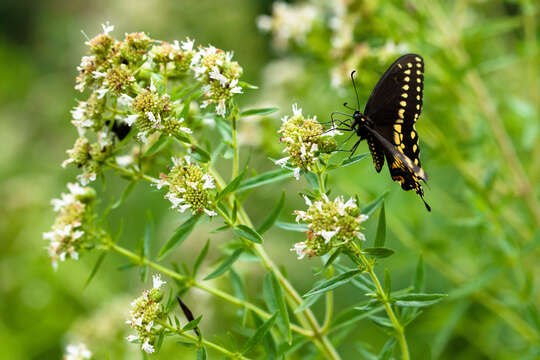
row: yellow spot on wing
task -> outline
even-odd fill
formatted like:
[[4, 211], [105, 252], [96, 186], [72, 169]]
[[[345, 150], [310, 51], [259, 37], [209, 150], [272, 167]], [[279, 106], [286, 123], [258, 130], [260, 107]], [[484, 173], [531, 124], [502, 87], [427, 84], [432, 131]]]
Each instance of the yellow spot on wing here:
[[413, 146], [413, 152], [416, 152], [417, 148], [417, 146], [415, 143]]
[[400, 118], [404, 118], [404, 115], [405, 109], [399, 109], [398, 112], [398, 114]]
[[404, 79], [405, 82], [409, 82], [410, 79], [407, 75]]
[[421, 99], [420, 95], [417, 95], [416, 98], [419, 102]]
[[395, 145], [399, 145], [400, 144], [400, 140], [399, 133], [395, 132], [394, 133], [394, 141]]
[[397, 119], [396, 122], [398, 124], [402, 124], [403, 123], [403, 119]]
[[400, 95], [404, 98], [407, 98], [408, 96], [408, 94], [406, 93], [404, 93]]
[[408, 86], [407, 84], [403, 86], [402, 89], [406, 91], [409, 89], [409, 84]]
[[408, 69], [404, 71], [405, 74], [410, 75], [411, 74], [411, 70], [409, 69]]
[[419, 162], [418, 159], [415, 159], [414, 162], [417, 166]]
[[419, 86], [416, 87], [417, 92], [420, 92], [421, 91], [421, 87]]
[[420, 59], [422, 58], [417, 57], [415, 57], [415, 60], [419, 62], [423, 61]]
[[407, 104], [406, 101], [400, 101], [400, 103], [399, 104], [404, 107], [406, 107]]
[[412, 63], [408, 62], [410, 63], [407, 63], [407, 65], [410, 69], [411, 68], [413, 67]]
[[421, 83], [421, 78], [419, 77], [415, 80], [417, 80], [417, 83]]
[[401, 125], [397, 124], [396, 124], [392, 127], [394, 127], [395, 131], [399, 132], [397, 133], [401, 132]]
[[419, 70], [417, 70], [416, 73], [417, 75], [421, 75], [423, 73]]
[[420, 110], [420, 104], [417, 104], [416, 106], [417, 110]]
[[411, 131], [410, 134], [411, 139], [414, 139], [416, 135], [415, 131]]

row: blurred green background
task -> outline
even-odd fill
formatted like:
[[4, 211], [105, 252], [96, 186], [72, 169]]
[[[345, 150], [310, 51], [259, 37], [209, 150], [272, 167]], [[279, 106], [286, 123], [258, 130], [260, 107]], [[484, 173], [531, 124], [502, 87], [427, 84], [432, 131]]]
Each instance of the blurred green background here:
[[[358, 195], [365, 203], [390, 189], [386, 206], [389, 235], [387, 243], [397, 254], [381, 262], [393, 275], [394, 290], [409, 285], [419, 254], [425, 255], [428, 292], [448, 292], [446, 300], [426, 310], [406, 331], [413, 359], [538, 359], [540, 355], [539, 234], [540, 210], [539, 195], [540, 153], [539, 140], [540, 66], [538, 28], [539, 3], [528, 1], [503, 1], [468, 1], [308, 2], [321, 9], [342, 4], [355, 16], [354, 42], [365, 47], [367, 53], [344, 65], [345, 70], [359, 69], [360, 97], [364, 104], [378, 77], [392, 61], [392, 55], [374, 51], [391, 41], [424, 56], [426, 65], [424, 107], [419, 127], [422, 164], [431, 177], [425, 197], [434, 210], [428, 214], [419, 199], [392, 182], [385, 169], [377, 175], [370, 160], [334, 172], [329, 180], [335, 194]], [[272, 46], [272, 37], [257, 30], [256, 17], [272, 12], [272, 1], [106, 1], [51, 1], [5, 0], [0, 3], [0, 132], [3, 140], [0, 155], [0, 192], [3, 205], [0, 209], [0, 274], [0, 359], [60, 359], [67, 342], [85, 341], [98, 358], [122, 359], [141, 358], [135, 346], [123, 341], [128, 329], [124, 323], [129, 303], [149, 284], [140, 284], [136, 270], [118, 271], [127, 260], [110, 255], [89, 288], [82, 287], [98, 255], [89, 254], [80, 261], [63, 262], [55, 273], [49, 263], [41, 233], [48, 230], [54, 219], [50, 199], [59, 195], [78, 172], [59, 167], [76, 137], [69, 113], [79, 95], [73, 88], [78, 63], [87, 50], [81, 30], [93, 37], [107, 20], [116, 26], [113, 34], [120, 38], [124, 32], [145, 31], [153, 38], [167, 40], [194, 38], [197, 44], [210, 44], [235, 53], [235, 59], [244, 67], [244, 80], [262, 87], [237, 98], [248, 107], [267, 105], [280, 106], [281, 114], [265, 119], [246, 119], [241, 134], [245, 154], [252, 152], [251, 165], [261, 172], [273, 167], [267, 156], [277, 157], [281, 148], [278, 139], [279, 116], [290, 113], [290, 104], [298, 102], [305, 112], [325, 121], [332, 110], [343, 110], [341, 103], [355, 100], [348, 84], [340, 91], [331, 86], [331, 72], [343, 58], [333, 53], [323, 12], [306, 42], [279, 49]], [[123, 217], [126, 227], [120, 243], [132, 249], [142, 235], [145, 214], [149, 208], [159, 224], [154, 251], [168, 238], [179, 219], [166, 202], [146, 184], [139, 184], [125, 204], [110, 216], [113, 226]], [[204, 314], [202, 327], [207, 337], [242, 342], [236, 309], [192, 289], [185, 298], [196, 314]], [[312, 287], [317, 259], [298, 261], [289, 249], [302, 235], [275, 229], [267, 234], [264, 246], [302, 293]], [[304, 181], [279, 184], [252, 193], [245, 204], [257, 224], [265, 215], [268, 203], [273, 203], [284, 188], [289, 198], [281, 220], [293, 221], [292, 211], [305, 206], [297, 194], [305, 185]], [[388, 337], [367, 320], [343, 337], [338, 348], [344, 359], [358, 358], [357, 343], [377, 351]], [[190, 264], [213, 228], [207, 225], [196, 230], [172, 258]], [[235, 270], [245, 276], [252, 299], [260, 302], [261, 266], [244, 260], [235, 264]], [[337, 311], [364, 300], [357, 289], [350, 286], [337, 290]], [[156, 358], [193, 358], [193, 353], [169, 340]], [[227, 238], [214, 235], [206, 274]], [[111, 176], [103, 196], [116, 196], [126, 183]], [[215, 280], [215, 286], [232, 291], [227, 276]], [[375, 220], [368, 222], [367, 237], [374, 235]], [[322, 317], [322, 301], [313, 308]]]

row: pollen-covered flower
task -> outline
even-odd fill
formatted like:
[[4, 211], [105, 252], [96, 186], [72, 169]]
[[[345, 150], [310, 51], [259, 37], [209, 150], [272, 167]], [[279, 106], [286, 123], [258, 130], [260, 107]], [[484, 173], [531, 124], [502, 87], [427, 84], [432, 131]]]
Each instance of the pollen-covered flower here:
[[276, 164], [284, 167], [289, 161], [295, 169], [295, 177], [299, 179], [300, 170], [311, 170], [321, 153], [328, 153], [336, 149], [337, 144], [332, 135], [339, 134], [334, 131], [325, 133], [324, 127], [317, 121], [315, 116], [312, 118], [305, 118], [302, 114], [302, 109], [299, 109], [295, 103], [292, 108], [294, 116], [290, 117], [286, 116], [282, 118], [282, 126], [278, 132], [282, 135], [280, 139], [286, 146], [284, 152], [288, 152], [288, 156], [277, 161]]
[[152, 42], [152, 39], [142, 32], [137, 32], [133, 33], [126, 33], [123, 41], [117, 41], [114, 46], [116, 52], [112, 55], [111, 62], [114, 64], [125, 64], [129, 66], [136, 65], [143, 62], [146, 58], [145, 57]]
[[65, 360], [78, 360], [91, 359], [92, 355], [91, 351], [90, 351], [84, 343], [80, 343], [75, 345], [71, 344], [66, 347], [66, 352], [63, 358]]
[[160, 288], [167, 282], [161, 280], [160, 274], [153, 276], [153, 288], [149, 290], [145, 290], [140, 297], [134, 300], [131, 304], [131, 308], [129, 317], [126, 323], [130, 325], [132, 329], [136, 330], [137, 335], [128, 335], [127, 340], [131, 342], [138, 341], [143, 351], [147, 353], [152, 353], [156, 351], [154, 345], [158, 337], [159, 332], [163, 329], [156, 322], [166, 318], [166, 314], [164, 306], [160, 303], [163, 298], [163, 293]]
[[242, 74], [243, 69], [236, 61], [232, 61], [233, 54], [211, 46], [206, 47], [200, 47], [193, 57], [191, 66], [196, 78], [203, 84], [203, 96], [207, 99], [202, 102], [201, 107], [206, 107], [211, 104], [214, 104], [218, 115], [225, 116], [227, 108], [227, 104], [234, 94], [242, 93], [242, 89], [239, 83], [239, 79]]
[[215, 207], [213, 201], [215, 194], [215, 189], [214, 180], [211, 175], [207, 173], [197, 164], [192, 161], [188, 155], [183, 158], [172, 158], [174, 166], [167, 175], [162, 174], [160, 182], [156, 185], [160, 188], [167, 185], [169, 191], [165, 196], [171, 203], [173, 208], [183, 213], [189, 208], [193, 214], [199, 213], [204, 211], [208, 216], [216, 216], [217, 214], [214, 210]]
[[176, 40], [171, 44], [163, 41], [161, 44], [153, 46], [149, 54], [154, 64], [159, 65], [161, 71], [165, 71], [169, 75], [181, 75], [186, 73], [190, 68], [195, 52], [193, 49], [194, 42], [188, 38], [186, 40], [180, 43]]
[[297, 222], [302, 221], [308, 225], [307, 240], [296, 244], [291, 250], [297, 253], [299, 259], [302, 259], [305, 255], [312, 256], [320, 256], [325, 254], [333, 248], [346, 245], [355, 239], [365, 240], [365, 235], [361, 232], [363, 228], [361, 224], [368, 218], [367, 215], [362, 214], [357, 205], [355, 200], [351, 198], [345, 202], [342, 196], [338, 196], [331, 202], [326, 195], [323, 195], [321, 200], [312, 201], [305, 197], [306, 203], [309, 208], [305, 211], [295, 211]]
[[93, 229], [90, 225], [93, 214], [89, 209], [92, 205], [96, 195], [95, 191], [89, 187], [82, 187], [78, 184], [74, 183], [68, 183], [69, 193], [62, 193], [60, 199], [53, 199], [51, 202], [55, 211], [59, 213], [52, 227], [52, 231], [43, 233], [43, 238], [49, 241], [48, 252], [54, 268], [56, 268], [58, 261], [64, 261], [68, 257], [77, 260], [81, 251], [85, 250], [92, 236], [88, 229]]

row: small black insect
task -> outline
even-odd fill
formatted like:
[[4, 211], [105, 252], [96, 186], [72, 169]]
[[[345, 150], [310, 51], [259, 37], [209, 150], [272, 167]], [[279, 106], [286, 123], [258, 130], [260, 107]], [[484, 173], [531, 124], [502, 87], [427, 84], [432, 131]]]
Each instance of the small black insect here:
[[[407, 191], [413, 189], [422, 199], [428, 211], [432, 210], [423, 197], [423, 190], [419, 180], [426, 182], [428, 177], [420, 165], [418, 141], [418, 134], [415, 128], [415, 123], [419, 118], [422, 106], [424, 61], [421, 56], [414, 54], [406, 54], [397, 59], [386, 71], [377, 83], [368, 100], [363, 113], [359, 110], [360, 106], [354, 78], [355, 70], [350, 74], [355, 90], [358, 108], [354, 109], [343, 104], [348, 108], [354, 111], [353, 115], [339, 112], [332, 112], [332, 125], [337, 121], [339, 125], [338, 130], [351, 131], [359, 137], [351, 150], [352, 155], [362, 140], [366, 139], [373, 159], [376, 171], [380, 172], [386, 159], [392, 179], [399, 182], [403, 190]], [[333, 119], [336, 114], [348, 116], [345, 120]]]

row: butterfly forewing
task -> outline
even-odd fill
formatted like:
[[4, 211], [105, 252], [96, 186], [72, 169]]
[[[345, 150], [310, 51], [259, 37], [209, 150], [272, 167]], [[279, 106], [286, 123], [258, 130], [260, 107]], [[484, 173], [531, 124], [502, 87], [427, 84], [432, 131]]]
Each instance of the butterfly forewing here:
[[[407, 54], [396, 60], [383, 75], [375, 87], [366, 105], [364, 113], [373, 123], [373, 128], [416, 166], [411, 166], [395, 156], [387, 148], [384, 152], [389, 166], [390, 172], [394, 180], [399, 181], [406, 190], [419, 188], [418, 179], [428, 179], [420, 166], [418, 140], [418, 135], [415, 128], [415, 123], [420, 115], [422, 107], [424, 62], [421, 57], [415, 54]], [[376, 168], [378, 170], [376, 158], [380, 157], [380, 147], [370, 145]], [[378, 152], [374, 154], [372, 148]]]

